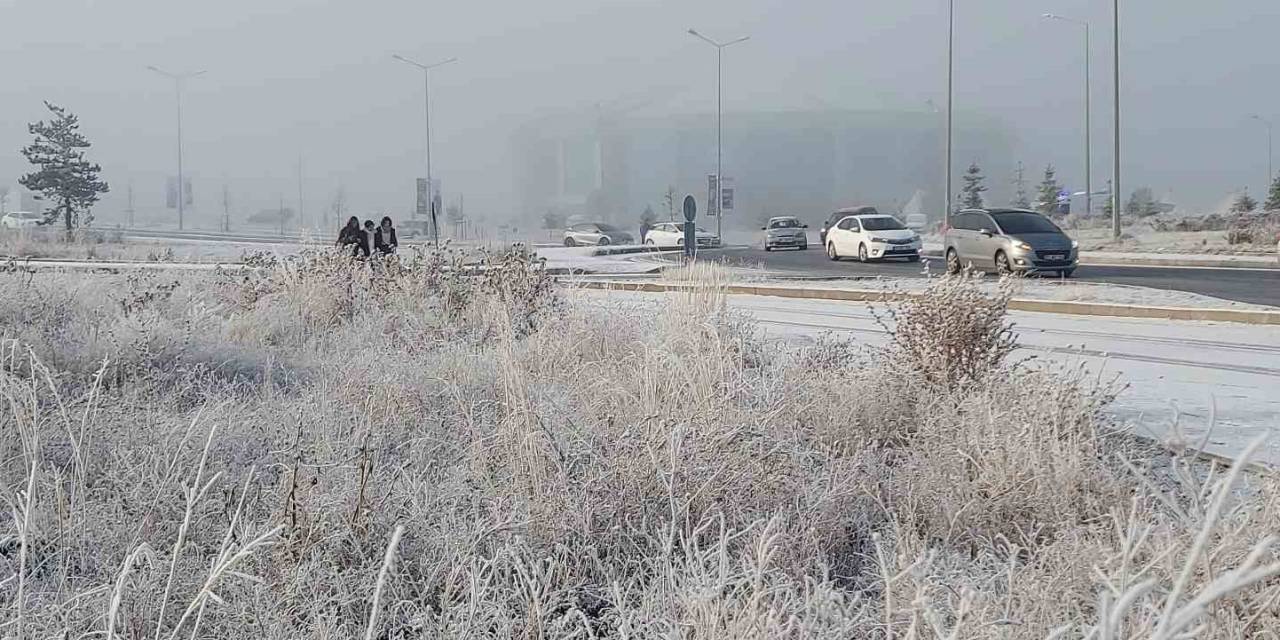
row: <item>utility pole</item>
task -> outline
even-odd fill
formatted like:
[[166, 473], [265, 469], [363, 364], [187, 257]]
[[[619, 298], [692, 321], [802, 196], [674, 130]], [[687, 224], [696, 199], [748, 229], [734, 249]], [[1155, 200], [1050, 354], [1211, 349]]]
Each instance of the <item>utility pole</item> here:
[[284, 230], [285, 220], [285, 211], [283, 195], [279, 195], [279, 209], [278, 213], [279, 223], [279, 234], [283, 237], [285, 229]]
[[183, 74], [176, 74], [164, 71], [155, 66], [147, 66], [148, 69], [168, 78], [174, 82], [177, 123], [177, 169], [178, 173], [177, 180], [177, 202], [179, 230], [184, 230], [184, 219], [186, 192], [183, 168], [182, 123], [182, 90], [186, 80], [192, 78], [203, 75], [206, 71]]
[[458, 58], [451, 58], [431, 64], [422, 64], [397, 54], [392, 56], [395, 59], [418, 68], [423, 71], [424, 93], [425, 139], [428, 209], [430, 214], [435, 246], [439, 247], [438, 214], [436, 210], [431, 157], [430, 89], [430, 71], [437, 67], [456, 62]]
[[1119, 0], [1112, 0], [1113, 6], [1113, 26], [1114, 30], [1113, 47], [1114, 107], [1114, 124], [1113, 172], [1111, 193], [1112, 201], [1112, 238], [1118, 241], [1121, 235], [1120, 216], [1121, 204], [1120, 200], [1121, 186], [1121, 128], [1120, 39], [1120, 25]]
[[302, 156], [299, 154], [297, 168], [298, 190], [298, 215], [299, 219], [298, 224], [300, 229], [305, 229], [304, 203], [303, 175], [303, 165]]
[[1092, 215], [1091, 160], [1091, 90], [1090, 59], [1091, 55], [1090, 34], [1090, 22], [1075, 19], [1055, 14], [1048, 13], [1043, 16], [1051, 20], [1057, 20], [1074, 24], [1083, 27], [1084, 43], [1084, 149], [1085, 215]]
[[724, 49], [732, 45], [749, 40], [749, 35], [730, 41], [721, 43], [704, 36], [694, 29], [689, 29], [688, 33], [706, 42], [717, 49], [717, 65], [716, 88], [717, 99], [716, 126], [717, 130], [716, 139], [716, 152], [717, 158], [716, 167], [714, 207], [717, 223], [717, 239], [723, 242], [722, 230], [724, 182], [722, 168], [722, 53]]
[[135, 212], [134, 203], [134, 195], [132, 183], [130, 182], [127, 188], [127, 207], [126, 211], [127, 215], [127, 225], [131, 230], [134, 226], [134, 216]]
[[224, 181], [223, 194], [223, 209], [224, 207], [223, 228], [223, 232], [230, 232], [229, 198], [229, 189], [226, 183]]
[[944, 229], [949, 228], [953, 204], [953, 112], [954, 84], [953, 80], [954, 64], [954, 35], [955, 29], [954, 0], [949, 0], [948, 7], [947, 72], [947, 103], [945, 169], [945, 200]]

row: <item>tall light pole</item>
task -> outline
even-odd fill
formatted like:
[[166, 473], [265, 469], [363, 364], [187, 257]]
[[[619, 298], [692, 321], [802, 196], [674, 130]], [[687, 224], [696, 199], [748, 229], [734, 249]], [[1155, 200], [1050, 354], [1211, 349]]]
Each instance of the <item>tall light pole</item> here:
[[182, 91], [184, 83], [187, 79], [193, 78], [204, 74], [205, 70], [183, 74], [170, 73], [155, 66], [147, 66], [148, 69], [168, 78], [174, 82], [176, 102], [177, 124], [177, 199], [179, 230], [183, 230], [184, 226], [185, 198], [186, 194], [183, 170], [182, 121]]
[[687, 33], [698, 38], [716, 48], [717, 54], [717, 152], [715, 208], [717, 224], [717, 238], [722, 240], [722, 222], [723, 216], [722, 205], [723, 191], [722, 168], [722, 93], [721, 88], [722, 54], [723, 50], [731, 45], [743, 42], [749, 39], [749, 35], [725, 42], [719, 42], [705, 36], [694, 29], [690, 28]]
[[438, 246], [439, 240], [437, 214], [435, 210], [434, 190], [432, 174], [431, 151], [430, 96], [429, 81], [431, 69], [455, 62], [459, 59], [455, 57], [428, 64], [423, 64], [407, 58], [398, 54], [393, 54], [392, 58], [416, 67], [423, 71], [424, 85], [424, 107], [426, 138], [425, 149], [427, 177], [427, 191], [428, 205], [432, 223], [434, 243]]
[[1120, 62], [1120, 19], [1119, 6], [1120, 0], [1112, 0], [1113, 6], [1113, 72], [1114, 90], [1113, 133], [1114, 137], [1113, 156], [1113, 170], [1111, 190], [1112, 214], [1112, 231], [1114, 240], [1119, 240], [1121, 233], [1120, 219], [1121, 203], [1121, 105]]
[[955, 30], [954, 9], [954, 0], [949, 0], [948, 6], [947, 75], [947, 104], [945, 166], [945, 203], [943, 229], [949, 228], [952, 211], [953, 169], [953, 103], [954, 93], [953, 89], [954, 55], [954, 34]]
[[1249, 117], [1264, 124], [1267, 130], [1267, 168], [1267, 189], [1269, 189], [1271, 184], [1275, 178], [1273, 170], [1273, 125], [1271, 121], [1259, 115], [1255, 114]]
[[1079, 20], [1055, 14], [1047, 13], [1043, 17], [1047, 19], [1062, 21], [1082, 26], [1084, 35], [1084, 168], [1085, 190], [1085, 215], [1091, 215], [1092, 211], [1091, 164], [1091, 113], [1090, 38], [1090, 24], [1086, 21]]

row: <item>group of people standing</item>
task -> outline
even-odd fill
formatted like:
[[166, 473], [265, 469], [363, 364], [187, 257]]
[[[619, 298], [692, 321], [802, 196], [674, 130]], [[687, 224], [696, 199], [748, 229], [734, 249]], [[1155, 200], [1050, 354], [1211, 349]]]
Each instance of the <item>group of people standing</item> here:
[[383, 256], [395, 254], [398, 247], [398, 241], [392, 219], [388, 216], [383, 217], [380, 224], [375, 226], [372, 220], [366, 220], [362, 228], [358, 217], [352, 216], [340, 231], [336, 245], [344, 248], [349, 247], [352, 256], [369, 257], [374, 251]]

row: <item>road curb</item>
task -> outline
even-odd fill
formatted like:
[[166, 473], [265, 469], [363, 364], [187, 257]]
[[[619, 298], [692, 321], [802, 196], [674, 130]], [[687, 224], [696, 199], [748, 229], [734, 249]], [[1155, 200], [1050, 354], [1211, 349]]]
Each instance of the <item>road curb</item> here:
[[[1008, 309], [1020, 311], [1074, 315], [1200, 321], [1229, 322], [1260, 325], [1280, 325], [1280, 311], [1146, 306], [1021, 299], [1012, 299]], [[921, 294], [888, 292], [876, 290], [838, 289], [821, 289], [752, 285], [724, 285], [723, 290], [730, 295], [751, 295], [788, 298], [860, 302], [890, 302], [918, 298]], [[695, 289], [699, 286], [673, 283], [598, 280], [574, 283], [579, 287], [591, 289], [648, 292], [668, 292]]]
[[[1106, 257], [1091, 256], [1089, 252], [1080, 252], [1079, 257], [1079, 266], [1141, 266], [1175, 268], [1218, 268], [1280, 270], [1280, 260], [1261, 256], [1247, 256], [1257, 258], [1253, 260], [1232, 259], [1217, 257], [1198, 258], [1191, 260], [1166, 258], [1153, 254], [1126, 256], [1110, 254]], [[941, 250], [924, 250], [921, 256], [939, 259], [943, 258]]]

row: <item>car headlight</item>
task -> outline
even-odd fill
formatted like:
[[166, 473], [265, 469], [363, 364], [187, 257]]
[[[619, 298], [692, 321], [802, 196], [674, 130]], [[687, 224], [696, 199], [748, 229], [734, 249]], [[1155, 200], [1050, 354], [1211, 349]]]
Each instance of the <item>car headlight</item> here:
[[1029, 243], [1023, 242], [1018, 242], [1014, 244], [1014, 247], [1020, 250], [1027, 251], [1032, 251], [1033, 247]]
[[1073, 239], [1071, 243], [1072, 248], [1075, 249], [1079, 247], [1079, 241]]
[[877, 243], [887, 243], [888, 241], [887, 239], [874, 236], [869, 238], [870, 242]]

